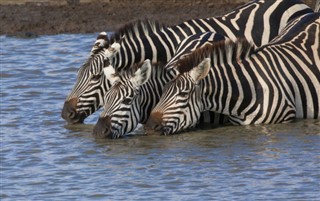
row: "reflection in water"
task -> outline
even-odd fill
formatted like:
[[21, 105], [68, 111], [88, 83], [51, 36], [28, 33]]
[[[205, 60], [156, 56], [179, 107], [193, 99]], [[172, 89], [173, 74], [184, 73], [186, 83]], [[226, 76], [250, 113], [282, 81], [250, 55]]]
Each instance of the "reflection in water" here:
[[115, 140], [106, 139], [96, 140], [90, 135], [99, 114], [88, 118], [85, 125], [67, 125], [60, 115], [63, 103], [75, 80], [77, 70], [88, 54], [97, 35], [68, 35], [46, 36], [26, 40], [1, 36], [1, 72], [0, 76], [1, 114], [1, 191], [0, 196], [1, 200], [140, 200], [166, 199], [177, 200], [209, 200], [213, 199], [240, 200], [274, 199], [297, 200], [317, 200], [320, 196], [319, 190], [320, 172], [320, 120], [300, 120], [286, 124], [250, 126], [229, 126], [206, 130], [198, 130], [171, 136], [161, 136], [156, 133], [146, 133], [142, 127], [135, 131], [136, 136]]

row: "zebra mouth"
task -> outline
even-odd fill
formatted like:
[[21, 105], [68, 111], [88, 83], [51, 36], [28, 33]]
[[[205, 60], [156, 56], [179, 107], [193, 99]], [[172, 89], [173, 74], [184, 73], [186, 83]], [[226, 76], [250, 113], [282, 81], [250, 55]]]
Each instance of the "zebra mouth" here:
[[108, 116], [104, 117], [100, 117], [98, 120], [98, 121], [94, 127], [93, 132], [94, 133], [92, 133], [94, 137], [99, 139], [106, 138], [112, 138], [112, 135], [110, 127], [110, 117]]
[[123, 135], [121, 131], [121, 126], [116, 124], [117, 125], [112, 124], [111, 117], [109, 116], [99, 117], [98, 121], [94, 127], [92, 134], [96, 139], [104, 139], [108, 138], [111, 139], [115, 139], [123, 137]]
[[121, 129], [123, 125], [121, 125], [121, 120], [119, 121], [120, 125], [119, 124], [115, 124], [111, 125], [109, 132], [109, 136], [111, 139], [115, 139], [123, 137], [123, 135], [124, 135], [126, 134], [122, 132], [124, 131], [121, 131]]
[[78, 112], [74, 103], [72, 103], [76, 101], [69, 101], [67, 103], [66, 101], [61, 112], [61, 117], [66, 120], [69, 124], [81, 124], [85, 121], [84, 120], [88, 115], [84, 112], [82, 111]]
[[75, 124], [83, 124], [84, 122], [85, 117], [86, 119], [86, 114], [84, 113], [77, 113], [74, 119], [72, 119], [72, 123]]
[[76, 111], [72, 111], [70, 112], [66, 115], [62, 114], [62, 118], [66, 120], [69, 124], [83, 124], [85, 117], [86, 119], [86, 114], [82, 112], [80, 113], [74, 112]]
[[122, 135], [117, 131], [115, 132], [111, 131], [110, 135], [109, 135], [111, 139], [117, 139], [122, 137]]

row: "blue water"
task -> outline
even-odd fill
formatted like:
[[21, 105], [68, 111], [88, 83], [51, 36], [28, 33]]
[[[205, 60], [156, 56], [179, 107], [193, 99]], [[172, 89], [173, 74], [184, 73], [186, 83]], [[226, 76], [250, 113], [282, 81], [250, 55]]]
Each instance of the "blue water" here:
[[[286, 124], [236, 127], [231, 126], [208, 130], [199, 130], [172, 136], [144, 135], [115, 140], [96, 140], [90, 135], [98, 113], [86, 120], [86, 125], [68, 126], [60, 116], [64, 100], [75, 82], [77, 70], [87, 57], [97, 34], [74, 35], [43, 36], [31, 39], [23, 39], [1, 36], [1, 83], [1, 156], [1, 185], [0, 200], [7, 200], [320, 200], [320, 120], [300, 120]], [[134, 133], [143, 135], [144, 129], [140, 128]]]

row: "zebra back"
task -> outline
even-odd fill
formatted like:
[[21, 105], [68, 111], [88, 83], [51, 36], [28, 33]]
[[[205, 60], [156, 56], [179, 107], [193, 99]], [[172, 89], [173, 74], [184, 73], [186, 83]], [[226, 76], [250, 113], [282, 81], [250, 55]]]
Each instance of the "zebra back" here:
[[[312, 10], [300, 1], [296, 0], [255, 0], [232, 11], [223, 16], [215, 18], [198, 19], [190, 20], [176, 26], [165, 27], [151, 26], [151, 28], [132, 29], [128, 32], [123, 31], [119, 34], [124, 33], [122, 37], [115, 36], [114, 39], [109, 39], [103, 46], [97, 45], [97, 48], [93, 48], [94, 52], [79, 71], [76, 83], [66, 100], [62, 112], [62, 116], [69, 122], [79, 122], [97, 110], [104, 104], [103, 96], [110, 86], [110, 80], [107, 80], [104, 75], [104, 67], [110, 66], [116, 69], [122, 69], [129, 68], [136, 63], [141, 63], [148, 58], [154, 63], [160, 62], [165, 63], [170, 60], [175, 53], [177, 45], [185, 38], [195, 33], [199, 33], [207, 31], [220, 33], [233, 39], [237, 36], [244, 36], [258, 46], [267, 42], [277, 35], [279, 32], [290, 19], [311, 11]], [[81, 118], [72, 119], [77, 116], [81, 116]]]
[[[165, 134], [176, 132], [193, 125], [198, 118], [201, 111], [209, 110], [228, 115], [232, 123], [239, 124], [274, 123], [286, 122], [296, 118], [319, 118], [320, 112], [320, 13], [311, 13], [303, 16], [294, 21], [294, 26], [276, 41], [256, 49], [246, 40], [241, 40], [237, 42], [227, 41], [208, 45], [195, 51], [189, 56], [182, 59], [176, 64], [181, 74], [176, 77], [174, 82], [170, 83], [157, 105], [152, 112], [147, 124], [155, 128], [160, 127]], [[187, 114], [183, 112], [186, 108], [190, 110]]]

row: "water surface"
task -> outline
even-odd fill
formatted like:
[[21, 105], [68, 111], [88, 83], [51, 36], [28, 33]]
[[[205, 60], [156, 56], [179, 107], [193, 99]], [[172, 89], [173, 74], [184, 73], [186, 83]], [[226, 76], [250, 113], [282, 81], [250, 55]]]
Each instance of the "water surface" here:
[[[30, 39], [23, 39], [1, 36], [1, 106], [1, 191], [0, 196], [1, 200], [206, 200], [320, 200], [320, 120], [300, 120], [286, 124], [236, 127], [231, 126], [208, 130], [199, 130], [172, 136], [144, 135], [115, 140], [96, 140], [90, 135], [98, 113], [87, 119], [84, 125], [68, 126], [60, 116], [64, 100], [75, 82], [77, 70], [86, 59], [97, 34], [75, 35], [67, 35], [46, 36]], [[145, 134], [141, 127], [134, 133]]]

